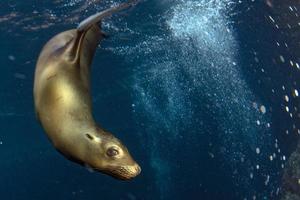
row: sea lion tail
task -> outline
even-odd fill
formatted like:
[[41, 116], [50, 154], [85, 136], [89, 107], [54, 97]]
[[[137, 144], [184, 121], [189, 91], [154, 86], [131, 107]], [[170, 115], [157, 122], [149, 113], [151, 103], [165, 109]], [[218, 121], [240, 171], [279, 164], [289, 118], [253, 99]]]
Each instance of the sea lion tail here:
[[128, 2], [119, 4], [120, 5], [115, 6], [101, 12], [95, 14], [87, 18], [80, 23], [77, 28], [78, 31], [84, 31], [88, 29], [93, 25], [97, 23], [103, 19], [103, 18], [108, 17], [115, 13], [123, 10], [130, 7], [135, 6], [138, 2], [140, 0], [129, 0]]

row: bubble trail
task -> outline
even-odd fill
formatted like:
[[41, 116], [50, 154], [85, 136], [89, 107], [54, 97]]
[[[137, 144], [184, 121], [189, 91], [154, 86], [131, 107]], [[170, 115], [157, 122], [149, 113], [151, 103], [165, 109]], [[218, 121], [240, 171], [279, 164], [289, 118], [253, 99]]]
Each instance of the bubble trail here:
[[[260, 103], [260, 99], [255, 96], [245, 81], [239, 58], [239, 47], [233, 27], [234, 23], [230, 18], [235, 4], [233, 0], [225, 0], [221, 1], [209, 0], [187, 1], [180, 0], [176, 1], [164, 1], [164, 5], [169, 4], [167, 11], [160, 17], [159, 21], [164, 21], [159, 28], [168, 30], [162, 34], [150, 35], [144, 34], [135, 46], [118, 47], [113, 49], [115, 53], [129, 56], [129, 62], [135, 63], [132, 80], [133, 99], [136, 113], [143, 113], [148, 121], [149, 128], [145, 132], [148, 145], [152, 149], [151, 156], [152, 166], [156, 174], [157, 184], [161, 192], [161, 199], [167, 199], [169, 180], [161, 178], [173, 173], [168, 158], [173, 152], [157, 144], [162, 142], [157, 138], [167, 138], [172, 141], [172, 146], [180, 145], [182, 131], [190, 137], [199, 137], [201, 129], [194, 133], [187, 133], [187, 128], [203, 119], [196, 119], [195, 112], [199, 107], [207, 107], [218, 125], [214, 133], [221, 141], [220, 152], [227, 166], [231, 168], [235, 184], [247, 191], [247, 196], [254, 195], [255, 191], [254, 181], [258, 175], [252, 177], [248, 176], [258, 170], [264, 178], [263, 185], [268, 172], [264, 167], [264, 163], [270, 160], [266, 150], [271, 145], [272, 137], [268, 128], [270, 113], [268, 113], [268, 105]], [[196, 105], [195, 99], [203, 99], [210, 104]], [[249, 157], [256, 155], [255, 159]]]

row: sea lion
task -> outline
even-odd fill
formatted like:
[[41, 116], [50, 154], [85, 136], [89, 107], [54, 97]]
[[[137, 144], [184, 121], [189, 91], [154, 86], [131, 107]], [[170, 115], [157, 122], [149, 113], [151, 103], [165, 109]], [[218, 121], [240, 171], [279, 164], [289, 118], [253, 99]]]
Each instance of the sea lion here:
[[121, 4], [94, 15], [81, 22], [77, 28], [60, 33], [52, 38], [43, 48], [38, 59], [35, 72], [34, 85], [34, 101], [37, 117], [49, 138], [57, 150], [63, 154], [68, 159], [90, 168], [123, 180], [128, 180], [138, 175], [141, 170], [139, 166], [133, 159], [125, 146], [115, 137], [110, 133], [100, 128], [93, 119], [92, 110], [90, 88], [90, 67], [94, 53], [99, 43], [105, 36], [101, 30], [101, 19], [110, 15], [115, 12], [126, 8], [135, 5], [137, 1], [129, 1], [131, 2]]

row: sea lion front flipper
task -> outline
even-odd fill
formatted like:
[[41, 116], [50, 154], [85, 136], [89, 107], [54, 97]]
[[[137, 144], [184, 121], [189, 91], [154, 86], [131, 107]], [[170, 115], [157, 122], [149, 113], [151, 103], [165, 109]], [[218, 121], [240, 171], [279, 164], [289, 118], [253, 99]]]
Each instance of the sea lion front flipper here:
[[70, 48], [72, 48], [71, 52], [73, 62], [77, 62], [80, 63], [80, 58], [84, 41], [85, 36], [89, 30], [93, 29], [93, 26], [97, 26], [97, 24], [100, 24], [100, 33], [103, 38], [107, 38], [110, 36], [101, 30], [101, 20], [106, 17], [108, 17], [117, 12], [121, 11], [125, 9], [133, 6], [137, 4], [139, 0], [129, 0], [128, 2], [119, 4], [119, 5], [110, 8], [95, 14], [87, 18], [80, 23], [77, 28], [77, 36], [75, 40]]
[[115, 13], [130, 7], [136, 5], [138, 2], [138, 0], [130, 0], [126, 3], [122, 3], [117, 6], [115, 6], [101, 12], [95, 14], [82, 21], [78, 26], [77, 29], [79, 31], [84, 31], [88, 29], [93, 25], [100, 22], [102, 18], [108, 17]]

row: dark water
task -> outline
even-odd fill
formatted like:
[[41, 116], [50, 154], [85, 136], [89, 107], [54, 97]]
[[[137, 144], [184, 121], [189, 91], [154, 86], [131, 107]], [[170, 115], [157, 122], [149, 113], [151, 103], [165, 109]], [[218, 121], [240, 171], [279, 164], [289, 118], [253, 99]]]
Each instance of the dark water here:
[[142, 167], [142, 173], [135, 179], [129, 182], [120, 182], [100, 173], [93, 173], [67, 160], [53, 148], [35, 117], [32, 98], [33, 78], [36, 60], [43, 45], [55, 34], [74, 27], [84, 18], [117, 2], [113, 1], [85, 1], [81, 0], [55, 1], [0, 1], [0, 60], [1, 66], [0, 103], [0, 191], [1, 199], [81, 199], [85, 200], [94, 199], [152, 200], [157, 199], [278, 199], [281, 189], [281, 179], [283, 170], [290, 154], [295, 149], [300, 132], [299, 115], [299, 61], [298, 6], [294, 1], [279, 2], [275, 1], [199, 0], [192, 1], [150, 0], [140, 3], [137, 7], [105, 21], [104, 29], [111, 36], [102, 43], [95, 55], [92, 72], [93, 107], [96, 120], [122, 140]]

